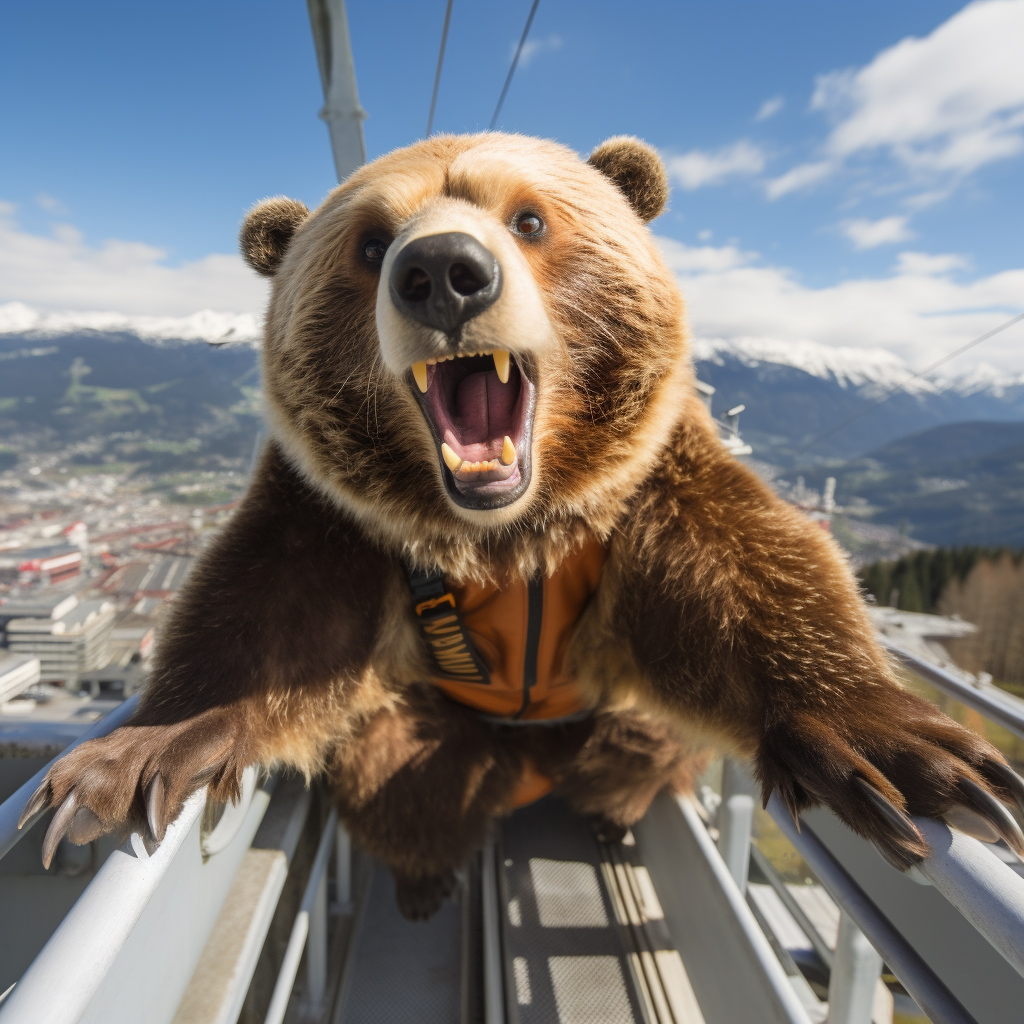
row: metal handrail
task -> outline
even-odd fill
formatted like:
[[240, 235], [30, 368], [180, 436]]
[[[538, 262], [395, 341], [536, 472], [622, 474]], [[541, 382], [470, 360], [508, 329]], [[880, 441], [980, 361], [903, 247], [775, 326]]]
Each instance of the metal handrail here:
[[973, 685], [954, 674], [929, 662], [885, 636], [881, 635], [877, 638], [901, 661], [908, 667], [951, 697], [975, 710], [1007, 729], [1019, 738], [1024, 739], [1024, 702], [993, 687], [982, 687]]
[[[137, 859], [125, 853], [112, 855], [41, 955], [42, 965], [36, 965], [0, 1008], [0, 1020], [24, 1018], [29, 1007], [45, 1005], [61, 1019], [75, 1019], [75, 1008], [87, 1006], [121, 945], [140, 917], [173, 857], [200, 815], [205, 799], [202, 791], [193, 795], [158, 850], [148, 859], [136, 841]], [[918, 867], [923, 876], [1017, 972], [1024, 976], [1024, 880], [982, 844], [932, 820], [914, 819], [933, 851]], [[858, 925], [929, 1017], [942, 1024], [971, 1024], [975, 1019], [830, 851], [806, 821], [801, 832], [779, 800], [773, 796], [767, 810], [828, 891]], [[1024, 738], [1024, 704], [977, 687], [929, 663], [885, 637], [886, 646], [910, 668], [954, 698]], [[285, 1009], [309, 930], [311, 909], [322, 889], [334, 834], [335, 811], [324, 832], [278, 983], [273, 1010]], [[136, 695], [99, 721], [0, 805], [0, 857], [24, 835], [16, 827], [20, 812], [54, 762], [80, 744], [111, 732], [129, 718], [139, 702]], [[60, 965], [62, 995], [54, 1002], [53, 988], [44, 980]], [[116, 922], [105, 910], [112, 892], [131, 894], [118, 896]], [[66, 964], [76, 964], [69, 974]], [[48, 963], [51, 969], [35, 970]]]
[[206, 800], [205, 788], [191, 795], [179, 817], [168, 828], [163, 841], [151, 856], [146, 856], [140, 842], [134, 844], [136, 857], [124, 850], [113, 852], [0, 1009], [0, 1022], [54, 1021], [69, 1022], [80, 1020], [149, 902], [182, 844], [202, 815]]
[[913, 820], [928, 843], [932, 853], [916, 867], [946, 899], [1020, 974], [1024, 977], [1024, 879], [1001, 860], [984, 844], [937, 821], [918, 817]]
[[[281, 1024], [285, 1017], [303, 952], [306, 947], [318, 902], [325, 903], [325, 892], [324, 885], [329, 858], [337, 836], [338, 817], [336, 809], [332, 809], [322, 832], [312, 869], [292, 929], [265, 1018], [264, 1024]], [[322, 999], [323, 993], [315, 993], [317, 1003]], [[326, 948], [319, 952], [322, 958], [326, 959]]]
[[18, 820], [28, 801], [42, 782], [50, 768], [60, 759], [76, 747], [89, 740], [105, 736], [126, 721], [136, 709], [140, 695], [135, 694], [118, 707], [100, 719], [89, 729], [43, 767], [0, 805], [0, 859], [30, 830], [18, 830]]
[[880, 954], [927, 1016], [937, 1024], [978, 1024], [975, 1019], [835, 858], [804, 821], [799, 829], [778, 795], [773, 795], [767, 805], [768, 812], [832, 897], [850, 916]]
[[[1024, 977], [1024, 879], [976, 840], [928, 819], [916, 818], [915, 822], [928, 842], [933, 853], [916, 867], [928, 880], [1020, 974]], [[948, 695], [1024, 739], [1024, 702], [993, 687], [979, 687], [927, 661], [883, 635], [881, 640], [905, 665]]]
[[[170, 877], [179, 882], [185, 877], [198, 878], [197, 871], [226, 877], [229, 882], [270, 801], [270, 790], [256, 786], [257, 768], [249, 767], [242, 776], [242, 800], [247, 803], [246, 829], [234, 828], [234, 841], [209, 858], [202, 855], [201, 819], [208, 800], [205, 786], [191, 795], [159, 845], [149, 854], [140, 834], [134, 833], [127, 844], [111, 853], [0, 1008], [0, 1022], [15, 1024], [44, 1020], [58, 1024], [71, 1024], [84, 1018], [106, 1020], [103, 1007], [119, 997], [109, 983], [111, 972], [117, 971], [127, 948], [134, 942], [139, 953], [137, 929], [144, 920], [151, 920], [153, 898], [166, 912], [157, 895]], [[189, 925], [194, 925], [192, 952], [198, 958], [229, 886], [223, 878], [215, 885], [218, 896], [206, 900], [187, 916]], [[183, 986], [194, 966], [179, 956], [167, 959], [185, 974], [180, 978]]]

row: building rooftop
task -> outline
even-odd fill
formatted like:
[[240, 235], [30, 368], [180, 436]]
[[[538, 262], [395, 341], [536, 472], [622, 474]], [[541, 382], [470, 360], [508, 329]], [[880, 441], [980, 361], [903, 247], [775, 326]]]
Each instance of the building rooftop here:
[[27, 595], [10, 597], [5, 601], [0, 601], [0, 617], [15, 618], [40, 618], [59, 619], [78, 605], [79, 599], [77, 592], [81, 585], [80, 583], [74, 588], [49, 588]]
[[26, 689], [40, 680], [40, 659], [30, 655], [0, 651], [0, 705], [21, 693]]
[[111, 602], [103, 600], [78, 601], [59, 618], [19, 618], [10, 620], [6, 628], [9, 639], [13, 639], [15, 635], [34, 634], [47, 634], [55, 636], [70, 636], [84, 632], [99, 619], [114, 614], [114, 607]]

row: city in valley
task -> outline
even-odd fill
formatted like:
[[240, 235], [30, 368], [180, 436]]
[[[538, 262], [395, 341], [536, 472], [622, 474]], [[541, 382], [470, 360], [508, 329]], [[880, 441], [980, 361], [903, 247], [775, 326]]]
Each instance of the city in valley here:
[[192, 559], [234, 507], [244, 484], [246, 467], [183, 471], [155, 475], [137, 472], [137, 466], [113, 461], [109, 438], [77, 443], [57, 450], [21, 451], [15, 467], [0, 473], [0, 717], [5, 727], [5, 745], [55, 740], [59, 721], [80, 727], [141, 687], [157, 621], [185, 578]]

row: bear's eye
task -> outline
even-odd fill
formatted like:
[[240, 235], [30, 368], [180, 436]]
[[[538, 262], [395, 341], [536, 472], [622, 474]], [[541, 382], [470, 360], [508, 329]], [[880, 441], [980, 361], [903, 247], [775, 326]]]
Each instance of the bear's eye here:
[[382, 262], [386, 254], [389, 245], [384, 241], [378, 238], [371, 238], [363, 242], [361, 249], [362, 256], [365, 261], [372, 266], [379, 266]]
[[545, 226], [543, 220], [537, 215], [533, 213], [522, 213], [515, 218], [514, 225], [514, 230], [519, 234], [524, 236], [533, 237], [539, 236], [543, 231]]

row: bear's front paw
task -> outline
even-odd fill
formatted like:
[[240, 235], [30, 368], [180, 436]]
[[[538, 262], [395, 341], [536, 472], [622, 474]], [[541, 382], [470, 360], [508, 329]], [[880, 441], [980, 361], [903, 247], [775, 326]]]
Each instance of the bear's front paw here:
[[450, 870], [435, 875], [413, 878], [396, 876], [396, 898], [401, 915], [411, 921], [421, 921], [429, 919], [440, 909], [444, 901], [455, 889], [457, 882], [455, 874]]
[[48, 867], [60, 840], [66, 836], [73, 843], [83, 845], [110, 831], [137, 831], [157, 842], [161, 841], [169, 824], [178, 816], [186, 799], [197, 789], [208, 783], [219, 800], [237, 799], [243, 766], [236, 758], [233, 730], [222, 714], [212, 713], [170, 725], [124, 726], [105, 736], [82, 744], [55, 763], [22, 812], [19, 829], [52, 806], [57, 809], [45, 836], [42, 851], [44, 866]]
[[1024, 860], [1024, 834], [1001, 800], [1024, 810], [1024, 781], [1007, 765], [995, 747], [942, 714], [933, 705], [903, 690], [881, 694], [878, 704], [854, 713], [848, 707], [841, 718], [800, 712], [765, 735], [756, 762], [765, 802], [776, 791], [795, 819], [802, 809], [824, 803], [857, 833], [872, 841], [886, 859], [903, 871], [927, 855], [929, 847], [909, 816], [916, 815], [938, 819], [961, 831], [990, 843], [1002, 839]]

